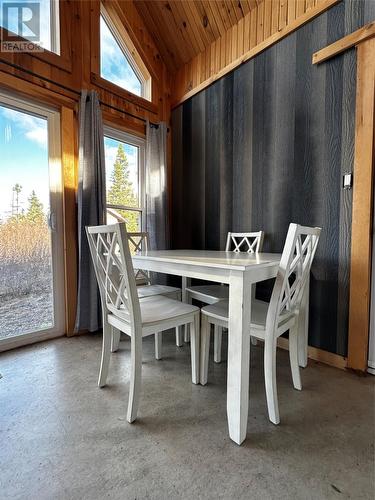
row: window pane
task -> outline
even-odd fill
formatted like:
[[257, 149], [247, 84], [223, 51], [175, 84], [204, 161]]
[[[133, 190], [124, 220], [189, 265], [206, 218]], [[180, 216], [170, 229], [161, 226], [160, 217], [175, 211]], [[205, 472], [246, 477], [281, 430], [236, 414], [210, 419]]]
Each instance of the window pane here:
[[138, 164], [139, 154], [138, 147], [120, 141], [109, 137], [104, 137], [105, 153], [106, 178], [107, 200], [107, 204], [135, 207], [140, 207], [139, 192], [139, 173]]
[[1, 158], [0, 171], [0, 339], [17, 335], [50, 328], [54, 323], [53, 296], [53, 281], [51, 235], [47, 222], [50, 204], [48, 141], [48, 129], [47, 120], [27, 113], [0, 106], [0, 144]]
[[127, 232], [140, 232], [142, 227], [141, 222], [141, 212], [128, 210], [116, 209], [107, 209], [107, 224], [113, 224], [117, 222], [121, 222], [126, 221]]
[[[56, 47], [53, 47], [52, 36], [56, 20], [51, 19], [51, 1], [55, 2], [53, 11], [58, 12], [58, 0], [28, 0], [24, 0], [20, 3], [4, 0], [0, 2], [1, 7], [0, 18], [0, 25], [12, 32], [41, 46], [45, 49], [51, 51], [53, 50], [58, 51]], [[39, 20], [36, 9], [31, 10], [27, 8], [27, 3], [39, 6]], [[34, 29], [39, 30], [39, 36], [35, 39], [38, 34]], [[18, 30], [20, 25], [21, 31]], [[35, 22], [35, 29], [33, 23], [33, 22]]]
[[137, 95], [142, 96], [142, 84], [129, 63], [124, 53], [109, 28], [102, 15], [100, 21], [100, 57], [101, 77]]

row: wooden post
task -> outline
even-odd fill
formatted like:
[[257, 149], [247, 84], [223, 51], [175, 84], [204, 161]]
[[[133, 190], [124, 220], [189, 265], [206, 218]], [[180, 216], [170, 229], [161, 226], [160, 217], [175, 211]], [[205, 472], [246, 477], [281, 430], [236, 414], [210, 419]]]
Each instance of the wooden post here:
[[357, 84], [356, 107], [354, 171], [354, 183], [352, 217], [351, 275], [350, 280], [349, 333], [348, 356], [348, 367], [357, 370], [366, 371], [367, 367], [369, 328], [370, 306], [371, 260], [372, 236], [372, 210], [374, 171], [374, 125], [375, 103], [375, 37], [357, 45]]
[[315, 53], [312, 60], [314, 65], [323, 62], [355, 46], [357, 50], [356, 120], [355, 131], [354, 176], [352, 218], [352, 231], [349, 310], [349, 331], [347, 367], [356, 370], [365, 372], [367, 368], [370, 313], [372, 230], [373, 201], [375, 126], [375, 23], [373, 22], [352, 33]]
[[75, 132], [76, 130], [73, 110], [62, 106], [61, 111], [61, 131], [62, 163], [64, 184], [63, 201], [64, 234], [65, 293], [66, 315], [66, 334], [69, 336], [74, 334], [74, 329], [76, 313], [77, 293], [77, 247], [76, 202], [75, 198], [76, 190], [76, 161]]

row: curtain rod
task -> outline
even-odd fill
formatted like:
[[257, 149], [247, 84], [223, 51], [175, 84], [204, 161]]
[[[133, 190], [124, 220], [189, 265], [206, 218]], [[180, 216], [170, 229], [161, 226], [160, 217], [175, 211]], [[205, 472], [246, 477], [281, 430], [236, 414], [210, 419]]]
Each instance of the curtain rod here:
[[[24, 68], [16, 64], [0, 59], [0, 62], [7, 65], [24, 72], [30, 75], [45, 81], [61, 88], [67, 91], [75, 94], [79, 96], [81, 95], [81, 92], [70, 88], [60, 83], [54, 81], [46, 77], [41, 76], [37, 74], [30, 70]], [[146, 124], [147, 120], [146, 119], [133, 114], [127, 111], [123, 110], [99, 100], [100, 104], [116, 111], [122, 113], [140, 121]], [[157, 126], [159, 125], [151, 122], [150, 123], [151, 126]]]

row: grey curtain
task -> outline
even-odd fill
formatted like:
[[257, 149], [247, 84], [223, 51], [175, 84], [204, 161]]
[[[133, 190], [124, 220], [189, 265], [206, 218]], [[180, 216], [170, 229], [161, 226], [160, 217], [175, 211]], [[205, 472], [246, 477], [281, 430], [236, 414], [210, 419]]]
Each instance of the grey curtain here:
[[103, 224], [105, 213], [105, 174], [103, 129], [101, 112], [98, 97], [95, 91], [89, 91], [83, 90], [81, 96], [79, 114], [79, 179], [77, 199], [78, 207], [78, 237], [79, 251], [77, 311], [75, 331], [80, 331], [84, 330], [95, 331], [102, 327], [101, 315], [100, 298], [85, 231], [86, 226]]
[[167, 194], [167, 169], [166, 158], [167, 128], [165, 123], [160, 123], [155, 125], [148, 122], [146, 126], [146, 228], [149, 234], [151, 249], [168, 249], [170, 244], [169, 237], [168, 203]]
[[[168, 249], [170, 247], [169, 230], [167, 188], [167, 169], [166, 158], [167, 128], [165, 123], [160, 123], [156, 125], [147, 122], [146, 127], [146, 229], [149, 234], [149, 238], [150, 248], [156, 250]], [[152, 282], [162, 284], [169, 284], [168, 277], [159, 273], [152, 273]]]

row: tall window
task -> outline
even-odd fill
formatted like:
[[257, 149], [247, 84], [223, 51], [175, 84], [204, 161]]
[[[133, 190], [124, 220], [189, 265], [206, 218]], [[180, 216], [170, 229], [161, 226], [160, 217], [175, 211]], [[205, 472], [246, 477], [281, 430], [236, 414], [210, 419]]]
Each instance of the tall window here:
[[100, 76], [104, 79], [122, 88], [147, 99], [151, 99], [150, 90], [150, 85], [151, 81], [150, 76], [144, 65], [137, 54], [135, 48], [129, 39], [125, 40], [120, 34], [102, 6], [100, 20]]
[[22, 0], [22, 2], [16, 2], [13, 0], [0, 0], [0, 26], [19, 37], [29, 40], [47, 50], [60, 54], [60, 49], [59, 9], [59, 0]]
[[64, 328], [64, 277], [63, 262], [62, 197], [60, 152], [60, 116], [58, 112], [35, 103], [4, 92], [0, 92], [0, 149], [1, 153], [0, 172], [0, 351], [30, 342], [34, 339], [50, 338], [62, 333]]
[[144, 174], [145, 142], [141, 139], [118, 130], [106, 127], [104, 132], [105, 160], [106, 175], [107, 207], [107, 222], [110, 223], [126, 220], [128, 232], [134, 232], [141, 231], [144, 224]]

